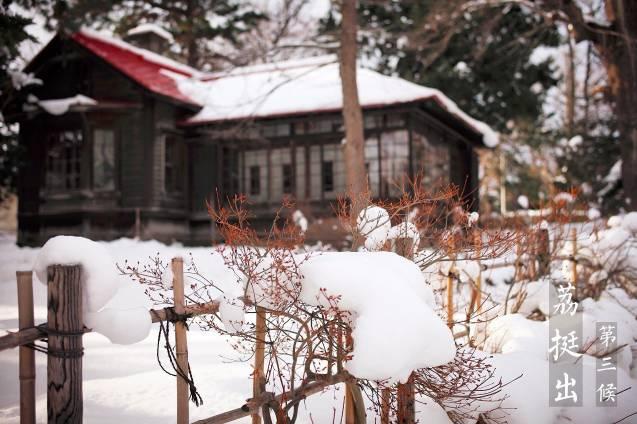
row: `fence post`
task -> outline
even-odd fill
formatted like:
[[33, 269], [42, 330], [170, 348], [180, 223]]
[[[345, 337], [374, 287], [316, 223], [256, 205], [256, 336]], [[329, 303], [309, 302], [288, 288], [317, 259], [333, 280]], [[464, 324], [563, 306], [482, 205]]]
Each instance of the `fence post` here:
[[81, 423], [83, 418], [82, 371], [82, 360], [83, 350], [82, 335], [83, 331], [81, 269], [80, 265], [53, 265], [48, 267], [47, 273], [48, 289], [48, 316], [47, 397], [48, 423]]
[[[20, 424], [35, 424], [36, 419], [35, 410], [35, 351], [26, 346], [19, 347], [19, 369], [20, 391]], [[34, 326], [33, 296], [32, 271], [16, 271], [18, 303], [19, 327], [20, 330]]]
[[[411, 424], [415, 423], [415, 397], [414, 374], [412, 373], [406, 383], [398, 385], [397, 392], [397, 413], [398, 423], [402, 423]], [[414, 248], [412, 239], [404, 238], [400, 238], [396, 240], [396, 253], [408, 259], [412, 259]]]
[[[256, 306], [256, 323], [255, 336], [256, 340], [255, 353], [255, 360], [253, 380], [253, 398], [255, 398], [262, 393], [262, 388], [265, 383], [265, 373], [264, 369], [265, 363], [265, 348], [266, 326], [266, 311], [261, 307]], [[261, 424], [261, 418], [258, 413], [254, 413], [251, 418], [253, 424]]]
[[[183, 259], [180, 257], [174, 257], [171, 262], [171, 267], [173, 275], [173, 287], [174, 309], [177, 316], [185, 314], [184, 276], [183, 275]], [[189, 371], [186, 328], [186, 323], [178, 319], [175, 323], [175, 344], [177, 365], [181, 372], [187, 375]], [[189, 391], [188, 382], [177, 372], [177, 424], [187, 424], [189, 421], [189, 410], [188, 395]]]

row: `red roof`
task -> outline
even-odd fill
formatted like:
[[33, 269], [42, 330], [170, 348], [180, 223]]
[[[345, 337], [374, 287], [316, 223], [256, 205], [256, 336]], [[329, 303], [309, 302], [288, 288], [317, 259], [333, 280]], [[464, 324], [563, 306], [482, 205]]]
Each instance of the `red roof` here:
[[125, 42], [83, 30], [73, 34], [71, 38], [148, 90], [155, 93], [189, 105], [200, 106], [197, 102], [186, 96], [178, 89], [175, 79], [165, 73], [166, 71], [189, 77], [193, 76], [199, 72], [185, 65], [184, 65], [143, 49], [136, 48]]

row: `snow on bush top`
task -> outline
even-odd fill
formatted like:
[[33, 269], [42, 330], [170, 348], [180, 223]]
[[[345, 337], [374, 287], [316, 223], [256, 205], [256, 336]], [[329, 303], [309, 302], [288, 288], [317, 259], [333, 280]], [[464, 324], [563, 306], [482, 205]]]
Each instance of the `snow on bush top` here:
[[47, 284], [47, 267], [53, 265], [81, 265], [81, 276], [83, 303], [83, 317], [85, 325], [95, 331], [104, 335], [114, 343], [121, 344], [131, 344], [142, 340], [149, 334], [151, 323], [150, 315], [141, 290], [138, 286], [126, 285], [116, 270], [114, 260], [103, 245], [82, 237], [66, 236], [58, 236], [48, 240], [39, 252], [33, 267], [37, 277], [42, 283]]
[[370, 250], [376, 250], [381, 249], [386, 240], [391, 227], [391, 222], [388, 212], [382, 207], [372, 205], [367, 207], [361, 211], [357, 219], [357, 229], [360, 234], [366, 238], [365, 247]]
[[352, 312], [354, 345], [353, 358], [346, 365], [349, 372], [359, 378], [378, 380], [406, 381], [413, 369], [442, 365], [454, 359], [456, 348], [451, 332], [433, 310], [434, 298], [432, 289], [425, 283], [424, 278], [416, 264], [391, 252], [326, 252], [312, 257], [300, 265], [299, 270], [302, 275], [301, 299], [309, 304], [331, 307], [329, 298], [338, 296], [337, 306], [340, 310]]

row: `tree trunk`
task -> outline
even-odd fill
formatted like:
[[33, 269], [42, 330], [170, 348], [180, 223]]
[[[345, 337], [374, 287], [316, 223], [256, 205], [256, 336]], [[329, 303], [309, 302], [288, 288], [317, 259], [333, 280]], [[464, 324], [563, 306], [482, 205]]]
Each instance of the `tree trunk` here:
[[566, 103], [565, 107], [566, 111], [565, 116], [565, 126], [568, 136], [571, 137], [574, 135], [575, 111], [576, 80], [575, 77], [575, 57], [572, 36], [569, 30], [568, 37], [568, 49], [565, 56], [566, 64], [565, 80], [566, 90]]
[[199, 56], [198, 43], [204, 40], [198, 40], [195, 29], [195, 14], [199, 12], [196, 8], [194, 0], [188, 0], [186, 4], [186, 29], [187, 33], [186, 37], [187, 55], [187, 64], [192, 67], [197, 68], [199, 67]]
[[340, 65], [340, 73], [342, 85], [343, 107], [342, 113], [344, 120], [346, 144], [344, 150], [346, 173], [347, 192], [351, 202], [351, 215], [354, 224], [359, 213], [366, 205], [368, 201], [368, 193], [367, 180], [364, 157], [364, 138], [362, 113], [359, 101], [356, 77], [357, 37], [357, 0], [342, 0], [341, 11], [342, 15], [341, 32], [341, 42], [339, 59]]
[[637, 3], [633, 0], [620, 0], [614, 1], [606, 0], [607, 15], [614, 18], [614, 28], [621, 36], [608, 35], [601, 37], [596, 46], [601, 53], [608, 76], [611, 92], [615, 101], [614, 106], [621, 138], [622, 180], [627, 210], [637, 210]]

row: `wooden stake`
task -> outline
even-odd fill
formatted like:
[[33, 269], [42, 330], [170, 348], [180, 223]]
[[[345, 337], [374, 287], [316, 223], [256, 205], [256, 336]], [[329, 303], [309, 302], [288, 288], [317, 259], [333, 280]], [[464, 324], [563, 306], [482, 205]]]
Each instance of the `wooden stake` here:
[[381, 392], [381, 424], [390, 424], [390, 408], [391, 404], [390, 393], [390, 388], [384, 388]]
[[[415, 395], [414, 376], [412, 372], [407, 383], [399, 384], [397, 388], [397, 408], [398, 422], [411, 424], [415, 422]], [[414, 248], [413, 243], [413, 239], [407, 238], [400, 238], [396, 240], [396, 253], [408, 259], [413, 259]]]
[[455, 262], [453, 262], [451, 267], [448, 273], [446, 293], [447, 322], [449, 329], [453, 330], [454, 323], [454, 319], [453, 290], [453, 284], [455, 268]]
[[[265, 348], [266, 326], [266, 311], [261, 307], [256, 307], [256, 327], [255, 335], [256, 339], [254, 372], [253, 379], [253, 398], [257, 398], [262, 393], [262, 389], [265, 384]], [[251, 415], [253, 424], [261, 424], [261, 418], [257, 412]]]
[[[183, 260], [180, 256], [172, 259], [171, 265], [173, 276], [173, 292], [175, 313], [182, 316], [185, 312], [184, 277], [183, 274]], [[182, 320], [175, 323], [175, 343], [177, 364], [182, 373], [187, 374], [189, 369], [188, 360], [186, 325]], [[189, 408], [188, 395], [189, 391], [188, 382], [178, 373], [177, 378], [177, 424], [187, 424], [189, 421]]]
[[48, 423], [82, 423], [83, 413], [82, 374], [82, 360], [83, 350], [82, 335], [83, 331], [81, 269], [80, 265], [54, 265], [48, 267], [47, 273], [48, 289], [48, 357], [47, 372], [48, 376], [47, 389]]
[[412, 372], [407, 383], [399, 384], [397, 390], [397, 422], [403, 424], [415, 424], [415, 397], [414, 376]]
[[[36, 420], [35, 409], [35, 351], [23, 345], [19, 350], [19, 370], [20, 392], [20, 424], [35, 424]], [[34, 325], [32, 271], [16, 271], [17, 285], [19, 325], [19, 329], [32, 328]]]
[[135, 238], [140, 239], [141, 239], [141, 213], [140, 208], [135, 208]]

